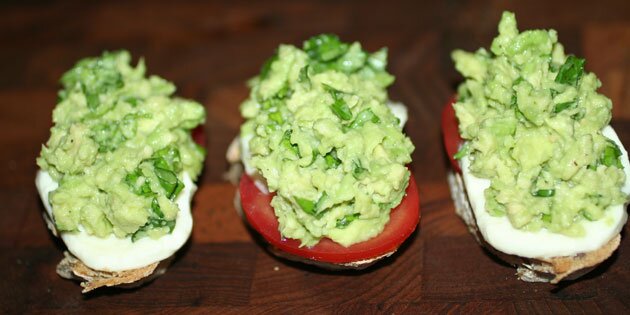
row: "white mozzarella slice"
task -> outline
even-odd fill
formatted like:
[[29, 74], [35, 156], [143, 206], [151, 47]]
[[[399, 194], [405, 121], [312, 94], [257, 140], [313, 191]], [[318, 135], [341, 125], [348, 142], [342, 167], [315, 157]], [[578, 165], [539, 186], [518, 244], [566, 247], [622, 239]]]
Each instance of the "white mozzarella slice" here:
[[[582, 223], [586, 231], [584, 237], [570, 237], [543, 229], [537, 232], [530, 232], [514, 229], [506, 216], [500, 217], [491, 216], [485, 209], [484, 190], [490, 186], [490, 180], [476, 177], [469, 172], [470, 161], [466, 155], [461, 161], [463, 177], [469, 199], [480, 231], [486, 242], [499, 251], [509, 254], [530, 258], [545, 258], [563, 256], [570, 256], [580, 253], [596, 250], [608, 242], [621, 231], [627, 220], [626, 204], [621, 204], [609, 207], [606, 211], [606, 215], [602, 219], [595, 221], [584, 220]], [[630, 194], [630, 164], [628, 160], [628, 154], [612, 127], [608, 126], [603, 129], [604, 135], [616, 143], [622, 151], [621, 161], [626, 175], [626, 181], [622, 189], [623, 193]]]
[[[156, 239], [145, 237], [133, 242], [130, 237], [118, 238], [112, 234], [104, 238], [100, 238], [89, 234], [80, 227], [78, 232], [61, 232], [60, 236], [70, 252], [79, 259], [87, 266], [95, 270], [110, 271], [120, 271], [140, 268], [168, 258], [184, 245], [191, 233], [193, 223], [190, 204], [194, 193], [197, 188], [188, 175], [184, 172], [183, 181], [185, 186], [176, 200], [179, 209], [174, 230], [170, 233]], [[39, 170], [36, 177], [36, 186], [48, 214], [52, 219], [52, 210], [49, 200], [49, 193], [57, 189], [58, 183], [54, 181], [46, 171]]]
[[408, 117], [408, 110], [406, 106], [403, 103], [397, 102], [388, 101], [387, 105], [390, 109], [393, 115], [399, 119], [399, 124], [401, 128], [406, 124]]

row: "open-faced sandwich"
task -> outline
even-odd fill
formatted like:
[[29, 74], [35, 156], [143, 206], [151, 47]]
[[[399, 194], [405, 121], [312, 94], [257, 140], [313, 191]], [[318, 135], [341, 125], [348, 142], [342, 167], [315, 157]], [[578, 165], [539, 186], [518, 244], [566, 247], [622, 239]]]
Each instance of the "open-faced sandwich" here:
[[175, 90], [174, 85], [156, 76], [146, 77], [144, 64], [141, 60], [136, 67], [131, 67], [129, 53], [123, 51], [81, 60], [61, 78], [63, 88], [59, 93], [59, 101], [53, 112], [53, 124], [50, 137], [37, 160], [39, 168], [36, 179], [36, 185], [46, 210], [44, 216], [50, 230], [64, 242], [68, 251], [56, 270], [64, 278], [82, 279], [83, 293], [102, 286], [128, 286], [137, 285], [164, 272], [174, 254], [189, 238], [192, 227], [190, 204], [196, 188], [194, 182], [201, 172], [205, 150], [193, 142], [190, 131], [205, 121], [205, 109], [197, 102], [171, 97]]
[[445, 145], [455, 171], [448, 177], [457, 211], [480, 243], [500, 258], [517, 267], [517, 275], [520, 280], [556, 283], [564, 279], [574, 279], [589, 271], [609, 257], [620, 244], [620, 233], [627, 220], [626, 205], [630, 191], [628, 154], [610, 125], [612, 102], [596, 91], [601, 84], [595, 75], [584, 71], [585, 60], [572, 55], [566, 56], [554, 30], [538, 30], [518, 31], [514, 13], [504, 12], [499, 25], [499, 34], [494, 40], [489, 51], [482, 48], [473, 53], [456, 50], [452, 55], [457, 69], [466, 79], [458, 88], [457, 98], [444, 109], [442, 120]]
[[401, 130], [407, 118], [405, 106], [389, 102], [386, 89], [395, 79], [386, 71], [387, 51], [382, 49], [374, 53], [366, 52], [359, 43], [343, 43], [335, 35], [319, 35], [305, 41], [302, 49], [289, 45], [281, 45], [274, 56], [265, 63], [260, 74], [249, 82], [250, 96], [241, 106], [241, 112], [246, 120], [241, 129], [240, 137], [235, 140], [228, 151], [228, 161], [244, 164], [244, 171], [239, 184], [240, 206], [249, 225], [269, 243], [271, 251], [280, 256], [332, 269], [363, 268], [393, 253], [414, 230], [419, 220], [419, 203], [415, 181], [407, 166], [414, 146]]

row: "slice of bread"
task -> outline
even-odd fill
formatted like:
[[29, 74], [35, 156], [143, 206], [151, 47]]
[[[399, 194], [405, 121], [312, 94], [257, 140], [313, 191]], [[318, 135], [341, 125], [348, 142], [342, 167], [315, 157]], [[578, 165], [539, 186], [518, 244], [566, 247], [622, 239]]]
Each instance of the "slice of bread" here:
[[465, 185], [460, 174], [452, 171], [448, 175], [448, 181], [455, 206], [456, 212], [462, 219], [479, 244], [500, 259], [517, 268], [516, 274], [519, 279], [528, 282], [547, 282], [555, 284], [562, 280], [570, 280], [575, 279], [589, 272], [602, 262], [611, 256], [613, 252], [617, 249], [620, 243], [620, 234], [616, 235], [607, 243], [602, 246], [597, 250], [578, 254], [571, 256], [563, 256], [547, 258], [543, 257], [532, 259], [504, 253], [497, 250], [487, 243], [479, 231], [473, 210], [469, 200]]
[[140, 268], [115, 272], [103, 271], [91, 269], [78, 259], [65, 250], [64, 257], [57, 266], [56, 270], [59, 275], [64, 278], [74, 280], [80, 280], [83, 288], [82, 293], [86, 293], [95, 289], [106, 286], [108, 287], [115, 286], [127, 288], [134, 288], [148, 282], [165, 273], [165, 272], [172, 259], [168, 259], [161, 262], [156, 262], [147, 266]]
[[[152, 280], [165, 273], [173, 259], [174, 255], [162, 261], [153, 263], [143, 267], [129, 270], [117, 271], [106, 271], [93, 269], [87, 266], [79, 259], [67, 251], [64, 251], [64, 257], [57, 265], [56, 270], [57, 274], [63, 278], [73, 280], [79, 280], [83, 288], [82, 293], [86, 293], [100, 287], [108, 287], [115, 286], [125, 288], [134, 288], [142, 285]], [[48, 228], [55, 237], [59, 237], [55, 226], [47, 212], [43, 210], [43, 217]]]

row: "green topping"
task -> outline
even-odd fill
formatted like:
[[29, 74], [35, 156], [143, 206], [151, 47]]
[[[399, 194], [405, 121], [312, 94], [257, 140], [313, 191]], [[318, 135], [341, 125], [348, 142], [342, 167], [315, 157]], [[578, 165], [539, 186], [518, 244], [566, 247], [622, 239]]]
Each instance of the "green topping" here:
[[296, 203], [300, 206], [303, 211], [311, 215], [315, 215], [315, 202], [314, 202], [310, 200], [298, 197], [295, 197]]
[[577, 106], [577, 101], [575, 100], [573, 101], [560, 103], [555, 105], [554, 108], [554, 113], [558, 113], [563, 111], [563, 110]]
[[95, 110], [101, 103], [101, 96], [105, 95], [122, 88], [124, 85], [122, 74], [118, 71], [117, 57], [117, 53], [104, 52], [102, 58], [86, 58], [77, 63], [74, 68], [65, 73], [61, 78], [61, 82], [65, 89], [58, 93], [62, 101], [66, 99], [70, 94], [72, 89], [79, 87], [86, 100], [87, 106], [90, 110]]
[[348, 120], [352, 119], [352, 114], [350, 109], [346, 103], [342, 98], [340, 98], [335, 100], [333, 104], [331, 106], [332, 111], [341, 119], [344, 120]]
[[322, 35], [315, 36], [304, 42], [303, 49], [308, 54], [311, 59], [322, 61], [330, 61], [343, 55], [348, 49], [349, 45], [345, 43], [342, 43], [336, 35], [328, 34], [320, 34]]
[[557, 75], [554, 82], [571, 85], [576, 85], [581, 78], [584, 73], [584, 69], [585, 59], [579, 58], [569, 54], [564, 64], [560, 67]]
[[505, 11], [498, 27], [499, 33], [488, 50], [482, 48], [473, 53], [456, 50], [452, 55], [457, 69], [466, 80], [458, 88], [459, 99], [454, 105], [460, 133], [466, 143], [454, 157], [462, 160], [473, 176], [490, 180], [490, 185], [484, 192], [486, 212], [493, 216], [506, 216], [513, 228], [534, 232], [542, 229], [575, 237], [586, 234], [582, 222], [586, 219], [600, 220], [610, 206], [623, 204], [628, 197], [620, 190], [626, 180], [621, 163], [621, 150], [602, 133], [611, 120], [611, 100], [596, 92], [601, 84], [595, 75], [584, 71], [585, 60], [574, 56], [566, 56], [555, 30], [518, 30], [514, 14]]
[[345, 101], [343, 97], [344, 93], [334, 88], [324, 84], [324, 88], [328, 91], [333, 98], [334, 102], [331, 106], [333, 113], [338, 117], [343, 120], [348, 120], [352, 119], [352, 113], [350, 109]]
[[367, 122], [370, 121], [373, 123], [378, 123], [380, 120], [372, 111], [370, 108], [364, 110], [357, 115], [357, 117], [349, 126], [350, 129], [355, 129], [362, 126]]
[[149, 218], [146, 224], [133, 233], [131, 237], [132, 242], [135, 242], [140, 239], [144, 237], [150, 236], [150, 231], [161, 230], [166, 229], [167, 233], [171, 233], [174, 229], [176, 224], [176, 220], [166, 220], [158, 218]]
[[295, 155], [299, 155], [299, 149], [297, 145], [292, 143], [291, 142], [291, 130], [287, 130], [284, 134], [280, 144], [283, 147], [287, 150], [294, 153]]
[[614, 166], [618, 168], [623, 168], [620, 158], [622, 155], [622, 153], [618, 146], [613, 142], [609, 141], [607, 146], [605, 148], [601, 158], [600, 159], [600, 163], [608, 167]]
[[60, 186], [50, 194], [54, 223], [60, 232], [79, 230], [80, 226], [88, 233], [100, 237], [107, 237], [112, 234], [120, 238], [131, 237], [134, 241], [143, 236], [158, 238], [172, 231], [179, 209], [175, 199], [184, 187], [182, 175], [185, 171], [194, 181], [200, 173], [205, 153], [191, 138], [190, 131], [205, 120], [205, 110], [199, 103], [171, 96], [175, 90], [173, 84], [156, 76], [147, 77], [142, 59], [135, 67], [130, 64], [131, 58], [128, 52], [120, 51], [82, 60], [62, 76], [63, 89], [59, 93], [59, 102], [53, 112], [53, 124], [50, 137], [37, 160], [38, 166], [49, 174]]
[[[410, 162], [413, 146], [389, 108], [386, 88], [395, 80], [386, 70], [388, 50], [382, 49], [370, 54], [357, 43], [344, 43], [337, 36], [325, 34], [306, 40], [302, 49], [289, 45], [281, 45], [277, 50], [277, 59], [273, 59], [266, 71], [249, 81], [251, 91], [248, 99], [241, 104], [241, 112], [246, 121], [241, 127], [241, 138], [247, 141], [249, 156], [242, 162], [264, 178], [269, 190], [275, 194], [271, 202], [279, 223], [279, 231], [284, 238], [300, 239], [302, 246], [313, 246], [322, 238], [328, 238], [344, 246], [367, 240], [381, 232], [389, 219], [389, 211], [399, 204], [404, 195], [410, 174], [405, 165]], [[346, 220], [347, 226], [343, 229], [336, 228], [337, 221], [355, 213], [360, 214], [354, 221]]]
[[555, 190], [553, 189], [542, 189], [534, 192], [532, 195], [538, 197], [551, 197], [555, 195]]
[[347, 215], [342, 218], [337, 220], [336, 227], [342, 229], [346, 228], [348, 225], [360, 216], [360, 213], [356, 213], [348, 215]]
[[309, 67], [310, 66], [306, 65], [300, 71], [298, 78], [298, 82], [306, 84], [309, 89], [311, 88], [311, 81], [308, 72]]
[[458, 160], [462, 158], [468, 154], [470, 150], [470, 148], [468, 142], [463, 144], [460, 148], [453, 156], [454, 159]]
[[263, 66], [261, 67], [260, 76], [263, 79], [267, 77], [271, 69], [271, 65], [278, 59], [278, 55], [276, 54], [274, 54], [274, 55], [264, 62]]
[[331, 152], [327, 153], [324, 157], [326, 164], [327, 168], [334, 168], [338, 167], [341, 163], [341, 159], [340, 161], [337, 157], [336, 150], [332, 149]]

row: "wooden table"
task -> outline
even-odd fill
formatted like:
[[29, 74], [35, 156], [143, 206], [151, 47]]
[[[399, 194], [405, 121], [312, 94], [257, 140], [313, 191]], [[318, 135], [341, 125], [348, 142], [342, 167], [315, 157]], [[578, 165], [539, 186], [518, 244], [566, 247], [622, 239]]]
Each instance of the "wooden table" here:
[[[97, 3], [78, 1], [51, 4], [37, 1], [0, 3], [0, 59], [3, 65], [0, 74], [0, 251], [0, 313], [47, 312], [109, 312], [294, 313], [476, 313], [480, 312], [541, 313], [630, 313], [630, 241], [625, 240], [616, 255], [580, 281], [554, 285], [517, 282], [513, 269], [497, 262], [478, 246], [454, 212], [446, 181], [447, 163], [440, 139], [439, 114], [460, 78], [454, 70], [449, 54], [454, 48], [474, 49], [491, 44], [502, 9], [515, 10], [521, 28], [556, 28], [567, 51], [587, 58], [587, 70], [596, 72], [604, 84], [600, 90], [615, 102], [613, 124], [626, 144], [630, 144], [630, 2], [622, 0], [582, 4], [571, 1], [435, 1], [424, 3], [413, 1], [356, 1], [341, 3], [332, 1], [184, 2], [154, 1]], [[387, 45], [390, 52], [390, 70], [397, 78], [389, 96], [408, 105], [411, 116], [406, 130], [416, 146], [412, 168], [420, 186], [422, 217], [420, 227], [395, 256], [364, 272], [328, 272], [277, 259], [266, 252], [243, 226], [231, 203], [235, 187], [221, 178], [227, 167], [223, 154], [242, 122], [237, 107], [249, 95], [244, 81], [258, 73], [259, 67], [280, 42], [300, 45], [305, 38], [323, 32], [335, 32], [346, 40], [359, 40], [371, 51]], [[134, 56], [145, 56], [149, 71], [175, 82], [180, 96], [196, 99], [207, 107], [208, 155], [194, 206], [195, 228], [192, 238], [168, 273], [139, 290], [105, 289], [83, 296], [77, 283], [61, 279], [55, 272], [55, 265], [62, 257], [62, 245], [49, 234], [39, 213], [43, 210], [34, 185], [35, 159], [48, 136], [60, 75], [81, 58], [120, 48], [130, 49]]]

